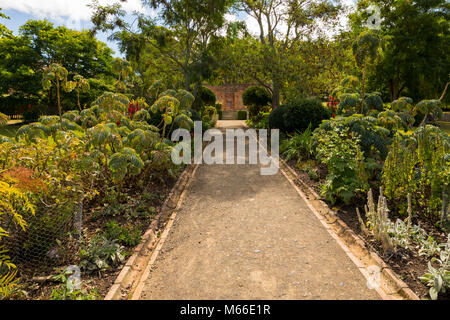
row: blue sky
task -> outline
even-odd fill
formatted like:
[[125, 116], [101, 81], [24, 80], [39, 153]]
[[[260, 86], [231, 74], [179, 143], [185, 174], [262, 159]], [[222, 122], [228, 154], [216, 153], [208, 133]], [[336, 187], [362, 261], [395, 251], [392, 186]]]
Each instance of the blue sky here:
[[[87, 29], [92, 27], [90, 20], [91, 14], [91, 10], [87, 5], [93, 0], [0, 0], [0, 8], [2, 8], [2, 12], [9, 16], [10, 20], [1, 19], [1, 23], [17, 34], [19, 27], [30, 19], [46, 19], [52, 22], [57, 26], [64, 25], [69, 28], [77, 30]], [[143, 7], [140, 0], [128, 0], [122, 4], [122, 8], [127, 12], [127, 20], [132, 21], [132, 13], [137, 11], [155, 17], [156, 12]], [[256, 35], [260, 31], [257, 22], [253, 18], [244, 15], [237, 17], [233, 15], [227, 15], [227, 19], [231, 21], [238, 19], [245, 21], [250, 32]], [[108, 34], [98, 33], [97, 38], [101, 41], [107, 43], [110, 48], [114, 50], [116, 56], [122, 56], [120, 53], [116, 44], [107, 40]], [[101, 5], [117, 3], [119, 0], [99, 0]], [[349, 4], [354, 2], [354, 0], [343, 0], [343, 2]]]

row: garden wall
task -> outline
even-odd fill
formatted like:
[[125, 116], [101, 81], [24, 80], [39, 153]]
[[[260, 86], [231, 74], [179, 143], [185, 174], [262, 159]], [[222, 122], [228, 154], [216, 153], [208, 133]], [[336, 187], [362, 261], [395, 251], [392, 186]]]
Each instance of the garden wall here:
[[239, 110], [246, 109], [242, 102], [242, 95], [245, 90], [253, 84], [228, 84], [217, 86], [205, 85], [204, 86], [210, 89], [216, 94], [217, 102], [222, 104], [222, 111], [234, 111]]

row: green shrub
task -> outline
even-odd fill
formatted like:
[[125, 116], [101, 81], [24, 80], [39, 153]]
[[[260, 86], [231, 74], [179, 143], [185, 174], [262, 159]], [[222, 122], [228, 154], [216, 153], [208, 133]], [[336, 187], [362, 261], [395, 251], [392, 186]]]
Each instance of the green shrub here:
[[425, 216], [435, 221], [439, 219], [442, 208], [442, 194], [444, 189], [446, 193], [450, 192], [449, 186], [450, 180], [450, 139], [448, 135], [432, 125], [419, 128], [412, 136], [403, 136], [399, 135], [395, 138], [385, 162], [383, 171], [382, 182], [389, 200], [396, 204], [396, 208], [401, 213], [406, 214], [406, 209], [405, 205], [408, 193], [412, 195], [413, 204], [422, 208]]
[[38, 108], [36, 107], [32, 107], [24, 112], [23, 113], [23, 117], [24, 121], [28, 123], [35, 122], [37, 121], [40, 115], [40, 112]]
[[391, 132], [385, 128], [379, 125], [379, 120], [376, 118], [359, 114], [355, 114], [348, 117], [338, 117], [324, 122], [319, 126], [319, 130], [322, 130], [326, 132], [332, 131], [335, 123], [337, 123], [341, 126], [347, 127], [352, 132], [359, 136], [359, 142], [361, 150], [363, 151], [366, 158], [374, 158], [379, 157], [383, 160], [386, 156], [391, 139], [389, 137]]
[[284, 105], [283, 105], [273, 109], [269, 116], [269, 121], [268, 119], [269, 127], [269, 128], [274, 129], [279, 129], [284, 128], [284, 113], [285, 115], [287, 108], [288, 110], [288, 106]]
[[244, 105], [247, 106], [255, 105], [256, 106], [265, 106], [269, 104], [272, 100], [272, 98], [270, 92], [265, 88], [257, 86], [249, 86], [244, 92], [242, 96], [242, 100]]
[[272, 120], [269, 119], [269, 124], [272, 128], [281, 129], [279, 130], [286, 133], [303, 132], [311, 125], [311, 129], [313, 130], [319, 126], [322, 121], [330, 118], [331, 116], [330, 110], [324, 107], [319, 99], [312, 98], [314, 99], [301, 99], [289, 101], [281, 107], [274, 110], [271, 115]]
[[283, 141], [281, 147], [280, 145], [280, 150], [285, 157], [287, 161], [294, 159], [296, 160], [309, 159], [312, 155], [312, 136], [311, 125], [304, 132], [300, 134], [296, 133], [290, 138]]
[[97, 237], [92, 239], [86, 247], [80, 250], [80, 267], [84, 270], [91, 273], [94, 272], [102, 272], [107, 270], [111, 267], [116, 266], [123, 262], [125, 259], [125, 255], [126, 253], [123, 247], [118, 244], [116, 240], [109, 240], [103, 237]]
[[212, 90], [204, 86], [200, 86], [198, 89], [197, 95], [194, 102], [192, 106], [192, 109], [199, 111], [200, 110], [204, 107], [207, 106], [215, 106], [216, 102], [216, 96]]
[[322, 186], [322, 194], [326, 196], [326, 199], [333, 204], [340, 198], [344, 203], [349, 204], [353, 197], [358, 194], [368, 190], [368, 185], [364, 165], [364, 157], [359, 145], [359, 138], [357, 134], [350, 132], [350, 129], [337, 122], [331, 123], [332, 128], [329, 132], [322, 129], [314, 131], [314, 135], [318, 142], [316, 152], [317, 159], [327, 165], [328, 171], [325, 182]]
[[270, 114], [271, 113], [265, 112], [260, 112], [257, 116], [247, 120], [247, 124], [251, 127], [257, 129], [269, 129], [269, 125], [268, 122]]
[[127, 247], [133, 247], [139, 244], [141, 240], [141, 232], [139, 228], [125, 227], [118, 225], [117, 221], [111, 220], [106, 225], [106, 229], [104, 233], [106, 239], [111, 240], [118, 240], [119, 243]]
[[238, 118], [238, 120], [247, 120], [247, 111], [243, 110], [239, 110], [237, 114]]

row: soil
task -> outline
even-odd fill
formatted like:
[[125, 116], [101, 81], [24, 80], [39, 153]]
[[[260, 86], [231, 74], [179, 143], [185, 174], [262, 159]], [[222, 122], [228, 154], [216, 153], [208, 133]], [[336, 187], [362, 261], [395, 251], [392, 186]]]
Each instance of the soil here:
[[[363, 239], [367, 246], [376, 252], [391, 269], [422, 299], [430, 299], [428, 294], [429, 288], [418, 278], [422, 276], [428, 271], [428, 259], [411, 250], [400, 248], [393, 254], [385, 255], [380, 242], [371, 237], [367, 237], [362, 231], [356, 212], [356, 207], [359, 207], [363, 220], [364, 214], [362, 209], [365, 203], [357, 200], [354, 205], [335, 204], [333, 207], [329, 202], [325, 201], [337, 214], [339, 218], [346, 223], [348, 227], [354, 231], [359, 237]], [[322, 165], [315, 168], [318, 170], [319, 180], [312, 180], [306, 171], [299, 170], [294, 159], [287, 163], [298, 174], [302, 181], [309, 185], [315, 191], [320, 195], [320, 185], [324, 182], [327, 171]], [[442, 243], [447, 241], [446, 235], [427, 222], [420, 221], [420, 226], [430, 235], [434, 237], [436, 241]], [[450, 300], [450, 292], [439, 295], [439, 300]], [[376, 190], [373, 197], [378, 196]], [[398, 219], [392, 215], [391, 219]], [[418, 221], [413, 221], [413, 223], [418, 223]]]

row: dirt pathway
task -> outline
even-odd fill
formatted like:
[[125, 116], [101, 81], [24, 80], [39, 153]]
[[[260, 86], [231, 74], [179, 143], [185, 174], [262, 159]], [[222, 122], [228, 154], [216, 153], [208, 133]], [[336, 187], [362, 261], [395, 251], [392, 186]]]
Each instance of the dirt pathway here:
[[[261, 176], [258, 165], [200, 165], [195, 175], [169, 234], [143, 288], [140, 299], [381, 299], [376, 292], [367, 288], [365, 279], [358, 269], [310, 210], [304, 201], [281, 173], [273, 176]], [[227, 124], [233, 128], [237, 124]]]

